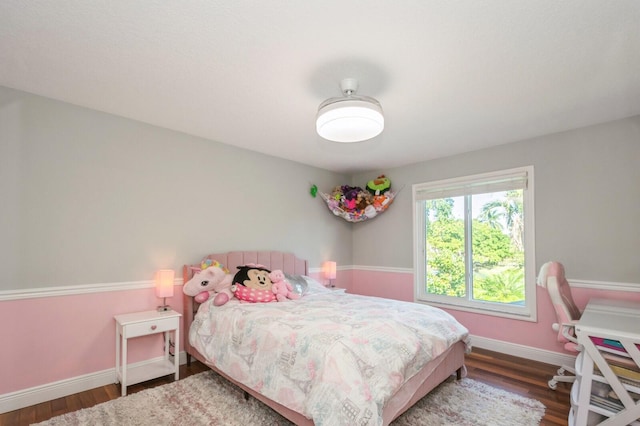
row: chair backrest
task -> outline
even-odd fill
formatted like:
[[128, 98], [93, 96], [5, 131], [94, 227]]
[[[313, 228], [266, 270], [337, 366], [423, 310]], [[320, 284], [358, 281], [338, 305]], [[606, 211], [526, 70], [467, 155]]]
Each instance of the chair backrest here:
[[580, 318], [581, 314], [572, 297], [570, 286], [565, 277], [565, 273], [563, 265], [558, 262], [552, 261], [544, 264], [541, 269], [538, 278], [538, 285], [547, 288], [551, 300], [557, 317], [558, 324], [554, 324], [554, 330], [558, 331], [558, 341], [565, 342], [569, 341], [563, 334], [561, 324], [568, 324], [577, 322]]

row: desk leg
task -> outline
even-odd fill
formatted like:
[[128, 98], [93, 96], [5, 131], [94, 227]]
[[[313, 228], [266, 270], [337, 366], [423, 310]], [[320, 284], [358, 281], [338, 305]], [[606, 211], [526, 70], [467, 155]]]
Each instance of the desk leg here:
[[592, 379], [594, 363], [590, 355], [584, 350], [583, 350], [582, 354], [578, 355], [583, 357], [582, 362], [582, 376], [580, 380], [579, 387], [578, 407], [576, 412], [575, 425], [587, 425], [587, 419], [588, 419], [591, 390]]

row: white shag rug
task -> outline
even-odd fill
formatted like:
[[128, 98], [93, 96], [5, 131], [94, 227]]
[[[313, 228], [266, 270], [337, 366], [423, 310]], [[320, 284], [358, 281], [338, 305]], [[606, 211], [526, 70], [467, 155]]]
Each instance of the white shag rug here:
[[[197, 374], [176, 382], [145, 390], [91, 407], [59, 416], [38, 424], [42, 426], [92, 426], [203, 425], [248, 426], [252, 425], [289, 426], [290, 422], [254, 398], [245, 401], [242, 391], [211, 371]], [[435, 389], [391, 424], [397, 426], [453, 425], [520, 426], [539, 425], [546, 407], [538, 401], [488, 386], [480, 382], [465, 378], [459, 381], [449, 380]]]

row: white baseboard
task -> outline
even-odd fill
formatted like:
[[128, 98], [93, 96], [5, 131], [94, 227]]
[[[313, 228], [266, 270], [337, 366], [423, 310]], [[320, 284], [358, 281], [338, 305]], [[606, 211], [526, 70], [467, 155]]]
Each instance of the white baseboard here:
[[[115, 368], [110, 369], [75, 377], [6, 394], [0, 395], [0, 413], [4, 413], [41, 403], [110, 384], [115, 383]], [[160, 357], [137, 363], [130, 364], [130, 367], [140, 366], [163, 359], [161, 355]], [[185, 352], [180, 352], [179, 365], [186, 364], [186, 356]]]
[[527, 359], [558, 366], [564, 365], [573, 366], [575, 363], [575, 356], [526, 346], [492, 339], [479, 336], [472, 335], [471, 340], [472, 346]]

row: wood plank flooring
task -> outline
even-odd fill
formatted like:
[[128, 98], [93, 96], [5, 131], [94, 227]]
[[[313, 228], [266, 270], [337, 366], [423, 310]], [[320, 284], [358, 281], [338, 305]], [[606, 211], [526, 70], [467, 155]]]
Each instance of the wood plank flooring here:
[[567, 419], [570, 407], [570, 395], [571, 383], [559, 383], [555, 391], [548, 388], [547, 382], [557, 372], [558, 367], [543, 363], [528, 360], [504, 354], [474, 348], [472, 354], [467, 355], [465, 362], [468, 370], [468, 377], [485, 383], [497, 388], [503, 389], [523, 396], [535, 399], [543, 403], [546, 408], [541, 424], [545, 426], [560, 425], [568, 425]]
[[[550, 390], [546, 384], [558, 367], [481, 349], [475, 348], [467, 357], [466, 364], [468, 371], [467, 377], [486, 383], [492, 386], [513, 392], [523, 396], [536, 399], [543, 403], [547, 408], [541, 425], [547, 426], [556, 425], [567, 425], [567, 417], [569, 409], [569, 398], [570, 384], [559, 383], [556, 391]], [[40, 422], [59, 415], [118, 398], [120, 394], [119, 385], [112, 384], [10, 412], [0, 415], [0, 426], [20, 426]], [[141, 390], [172, 382], [172, 375], [167, 377], [150, 381], [128, 387], [128, 395]], [[198, 362], [193, 362], [189, 367], [185, 365], [180, 367], [180, 377], [184, 378], [207, 370], [206, 366]]]

